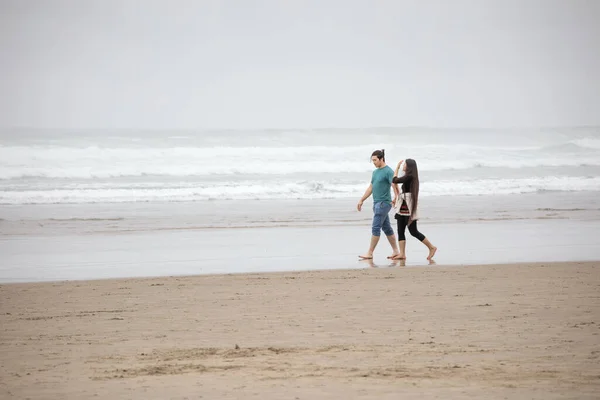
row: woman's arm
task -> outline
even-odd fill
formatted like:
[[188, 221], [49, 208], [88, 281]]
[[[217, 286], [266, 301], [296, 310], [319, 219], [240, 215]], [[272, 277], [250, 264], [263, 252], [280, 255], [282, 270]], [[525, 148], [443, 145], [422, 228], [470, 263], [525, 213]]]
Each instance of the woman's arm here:
[[406, 182], [410, 177], [405, 176], [397, 177], [397, 176], [393, 178], [392, 182], [395, 184], [400, 184]]
[[399, 190], [396, 184], [392, 183], [391, 185], [393, 189], [394, 193], [394, 197], [392, 203], [393, 206], [395, 207], [397, 199], [398, 199], [399, 195]]
[[397, 165], [397, 166], [395, 170], [394, 177], [397, 177], [399, 173], [399, 171], [403, 162], [404, 162], [404, 160], [400, 160]]

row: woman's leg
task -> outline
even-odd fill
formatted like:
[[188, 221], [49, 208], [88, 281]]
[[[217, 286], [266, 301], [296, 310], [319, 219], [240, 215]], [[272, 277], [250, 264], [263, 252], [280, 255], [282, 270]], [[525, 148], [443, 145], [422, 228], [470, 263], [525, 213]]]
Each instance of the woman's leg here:
[[415, 220], [416, 221], [412, 221], [410, 225], [408, 226], [410, 234], [414, 237], [421, 241], [423, 244], [427, 246], [429, 250], [429, 254], [427, 258], [429, 260], [431, 260], [435, 254], [438, 248], [434, 246], [422, 233], [418, 231], [417, 225], [417, 221]]
[[406, 255], [405, 251], [406, 247], [406, 242], [405, 231], [408, 221], [409, 216], [397, 216], [397, 227], [399, 254], [392, 258], [396, 260], [402, 259], [406, 259]]

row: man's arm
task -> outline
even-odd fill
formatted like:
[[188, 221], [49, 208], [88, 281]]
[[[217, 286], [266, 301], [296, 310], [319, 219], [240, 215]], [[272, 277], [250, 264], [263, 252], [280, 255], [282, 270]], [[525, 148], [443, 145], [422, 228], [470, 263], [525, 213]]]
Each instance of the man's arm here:
[[360, 211], [361, 211], [363, 203], [372, 193], [372, 189], [373, 187], [371, 183], [369, 186], [358, 203], [357, 206], [357, 210]]

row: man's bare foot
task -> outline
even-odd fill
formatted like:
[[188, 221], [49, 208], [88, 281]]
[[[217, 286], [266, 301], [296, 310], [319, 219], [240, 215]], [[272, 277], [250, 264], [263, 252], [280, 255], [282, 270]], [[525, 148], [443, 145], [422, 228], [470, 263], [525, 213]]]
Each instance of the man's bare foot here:
[[366, 255], [359, 255], [358, 257], [363, 260], [373, 259], [373, 256], [368, 254]]
[[401, 254], [397, 254], [396, 256], [392, 257], [392, 260], [406, 260], [406, 256]]
[[433, 246], [435, 247], [430, 248], [428, 258], [427, 256], [427, 260], [431, 260], [434, 256], [437, 250], [437, 247]]

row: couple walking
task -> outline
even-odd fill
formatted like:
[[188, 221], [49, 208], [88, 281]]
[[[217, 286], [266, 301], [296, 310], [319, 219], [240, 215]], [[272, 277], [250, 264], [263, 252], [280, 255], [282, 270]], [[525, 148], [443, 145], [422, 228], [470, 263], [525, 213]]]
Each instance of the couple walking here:
[[[372, 153], [371, 160], [376, 168], [372, 175], [371, 183], [358, 203], [357, 208], [361, 212], [363, 203], [369, 196], [373, 195], [373, 207], [374, 215], [372, 225], [372, 233], [370, 246], [368, 252], [358, 257], [362, 259], [372, 259], [374, 250], [378, 243], [382, 229], [393, 249], [393, 254], [387, 258], [395, 260], [406, 260], [406, 241], [405, 232], [407, 225], [411, 235], [419, 240], [429, 249], [428, 260], [432, 259], [438, 249], [417, 229], [418, 211], [419, 179], [416, 161], [412, 159], [400, 161], [394, 172], [385, 162], [385, 150], [377, 150]], [[390, 220], [389, 213], [394, 207], [397, 222], [398, 244], [396, 242]], [[394, 192], [394, 199], [391, 198], [390, 187]], [[400, 170], [404, 171], [403, 175], [399, 176]], [[401, 190], [396, 186], [401, 183]]]

